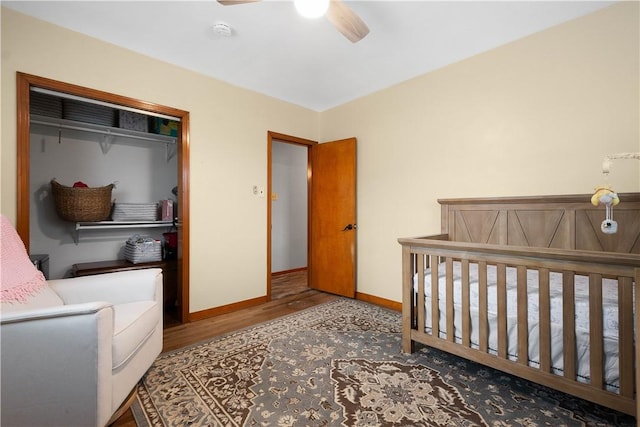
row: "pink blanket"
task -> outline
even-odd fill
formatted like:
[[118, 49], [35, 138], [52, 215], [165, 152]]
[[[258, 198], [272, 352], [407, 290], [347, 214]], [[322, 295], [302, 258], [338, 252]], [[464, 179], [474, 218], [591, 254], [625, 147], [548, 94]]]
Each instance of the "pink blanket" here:
[[0, 215], [0, 302], [19, 302], [24, 303], [28, 297], [37, 294], [45, 288], [46, 284], [44, 276], [34, 265], [31, 261], [26, 251], [25, 246], [11, 223], [4, 215]]

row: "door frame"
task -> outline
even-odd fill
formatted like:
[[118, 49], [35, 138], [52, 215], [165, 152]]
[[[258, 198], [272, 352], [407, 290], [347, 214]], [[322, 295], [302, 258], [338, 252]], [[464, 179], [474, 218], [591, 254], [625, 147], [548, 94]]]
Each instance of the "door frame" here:
[[[319, 142], [289, 135], [268, 131], [267, 138], [267, 241], [267, 273], [266, 284], [267, 282], [266, 297], [267, 301], [271, 301], [272, 297], [272, 283], [271, 279], [272, 273], [272, 180], [273, 167], [272, 162], [273, 142], [277, 142], [293, 144], [307, 147], [307, 208], [307, 214], [308, 218], [307, 225], [307, 254], [309, 253], [312, 242], [312, 238], [309, 227], [311, 212], [311, 200], [310, 193], [312, 178], [311, 148]], [[312, 268], [308, 255], [307, 258], [307, 271], [310, 272]]]
[[181, 120], [180, 132], [177, 142], [178, 168], [178, 204], [180, 211], [178, 226], [181, 236], [181, 240], [178, 255], [178, 271], [180, 276], [181, 302], [180, 322], [185, 323], [189, 321], [189, 237], [190, 233], [189, 210], [189, 112], [165, 106], [110, 93], [20, 72], [16, 73], [17, 107], [17, 213], [16, 228], [28, 251], [30, 242], [30, 114], [30, 87], [36, 87], [64, 93], [155, 113], [177, 117]]

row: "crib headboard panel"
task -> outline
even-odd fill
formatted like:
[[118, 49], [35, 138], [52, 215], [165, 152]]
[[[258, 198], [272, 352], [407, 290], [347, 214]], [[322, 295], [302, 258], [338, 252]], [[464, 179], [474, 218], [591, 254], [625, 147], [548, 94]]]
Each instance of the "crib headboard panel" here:
[[570, 249], [640, 254], [640, 193], [619, 194], [621, 203], [613, 209], [613, 219], [618, 222], [618, 232], [614, 234], [604, 234], [601, 230], [601, 224], [605, 216], [604, 206], [595, 207], [590, 202], [591, 195], [568, 195], [480, 198], [439, 199], [442, 211], [442, 234], [448, 234], [450, 240], [464, 242], [549, 248], [556, 249]]

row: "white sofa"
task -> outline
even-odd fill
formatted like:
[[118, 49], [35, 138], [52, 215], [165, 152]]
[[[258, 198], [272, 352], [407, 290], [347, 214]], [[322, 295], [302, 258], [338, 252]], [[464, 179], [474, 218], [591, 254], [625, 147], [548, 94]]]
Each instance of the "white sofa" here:
[[[127, 399], [139, 381], [161, 352], [163, 331], [162, 306], [162, 269], [149, 269], [119, 272], [74, 278], [46, 281], [35, 268], [22, 262], [27, 255], [17, 238], [13, 237], [3, 217], [2, 254], [0, 265], [3, 289], [0, 317], [0, 400], [1, 404], [0, 423], [3, 427], [14, 426], [105, 426]], [[17, 286], [15, 278], [25, 275], [36, 279], [26, 279], [26, 285]]]

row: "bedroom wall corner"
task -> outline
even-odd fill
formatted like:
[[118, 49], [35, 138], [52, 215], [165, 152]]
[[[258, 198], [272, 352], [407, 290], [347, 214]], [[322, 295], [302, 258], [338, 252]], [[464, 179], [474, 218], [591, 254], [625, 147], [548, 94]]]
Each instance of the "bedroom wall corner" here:
[[14, 221], [17, 207], [16, 134], [16, 71], [23, 72], [190, 111], [190, 224], [191, 228], [190, 253], [190, 309], [191, 313], [266, 296], [266, 221], [267, 201], [252, 194], [252, 185], [267, 185], [267, 134], [269, 130], [315, 140], [318, 135], [318, 113], [210, 78], [18, 13], [10, 9], [1, 8], [1, 41], [2, 45], [1, 84], [1, 212]]
[[[601, 163], [607, 153], [636, 151], [640, 145], [639, 2], [619, 2], [607, 8], [494, 49], [322, 113], [321, 142], [355, 134], [358, 139], [358, 292], [401, 302], [401, 248], [396, 238], [440, 233], [440, 212], [437, 198], [590, 193], [602, 180]], [[619, 161], [609, 179], [618, 192], [640, 191], [640, 162]]]

